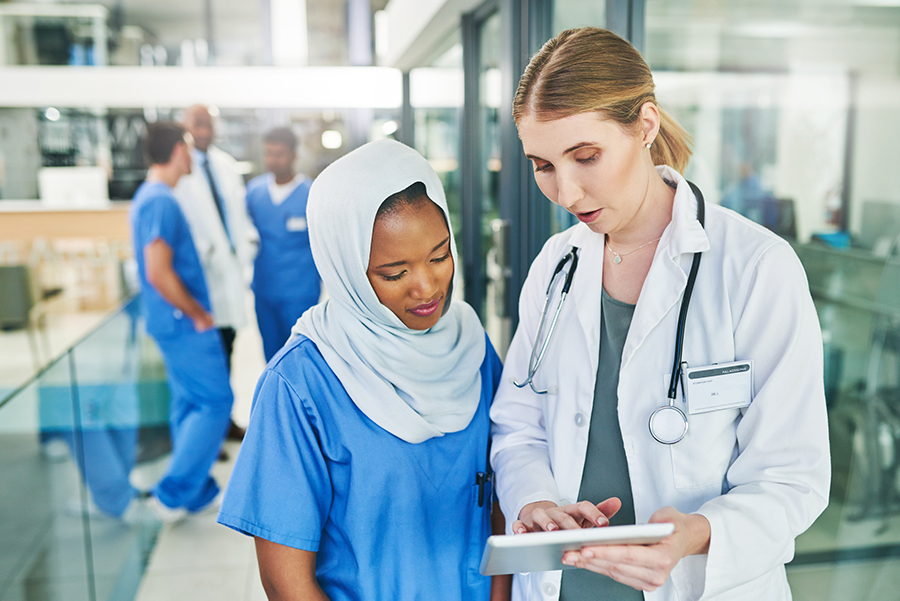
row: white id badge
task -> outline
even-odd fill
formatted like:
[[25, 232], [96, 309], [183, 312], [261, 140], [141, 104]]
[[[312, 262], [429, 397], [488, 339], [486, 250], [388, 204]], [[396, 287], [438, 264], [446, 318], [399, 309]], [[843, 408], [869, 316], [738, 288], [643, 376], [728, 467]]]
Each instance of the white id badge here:
[[291, 217], [287, 219], [286, 227], [287, 231], [292, 232], [301, 232], [307, 230], [307, 221], [305, 217]]
[[718, 410], [749, 407], [752, 399], [753, 385], [753, 360], [746, 360], [685, 369], [683, 381], [689, 414], [699, 414]]

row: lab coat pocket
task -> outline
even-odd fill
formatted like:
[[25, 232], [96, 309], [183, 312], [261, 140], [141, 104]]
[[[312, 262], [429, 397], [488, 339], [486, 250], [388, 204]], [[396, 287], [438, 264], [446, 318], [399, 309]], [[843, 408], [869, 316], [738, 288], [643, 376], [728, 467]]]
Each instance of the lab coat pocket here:
[[686, 436], [679, 442], [670, 446], [675, 488], [703, 488], [711, 486], [720, 487], [731, 462], [736, 441], [736, 430], [741, 414], [739, 409], [725, 409], [702, 414], [688, 415], [689, 427]]

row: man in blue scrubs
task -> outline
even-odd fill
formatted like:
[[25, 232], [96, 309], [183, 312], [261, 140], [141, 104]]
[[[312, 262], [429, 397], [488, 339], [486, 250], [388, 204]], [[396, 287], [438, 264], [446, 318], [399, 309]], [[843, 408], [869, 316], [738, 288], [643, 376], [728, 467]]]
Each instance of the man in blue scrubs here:
[[175, 522], [189, 515], [214, 506], [220, 488], [208, 472], [218, 455], [229, 421], [233, 398], [229, 382], [227, 364], [220, 336], [214, 325], [204, 273], [186, 220], [172, 192], [179, 179], [191, 171], [191, 158], [183, 127], [173, 123], [162, 122], [149, 125], [144, 147], [151, 164], [146, 180], [137, 191], [132, 202], [130, 217], [142, 295], [142, 309], [148, 333], [156, 340], [164, 360], [171, 394], [170, 423], [172, 455], [166, 474], [152, 491], [151, 508], [164, 522]]
[[306, 219], [306, 203], [312, 180], [294, 170], [297, 140], [290, 128], [276, 128], [267, 133], [264, 139], [264, 160], [268, 172], [250, 181], [247, 190], [247, 211], [259, 234], [260, 247], [255, 259], [252, 287], [255, 297], [256, 313], [264, 348], [265, 357], [268, 362], [286, 342], [296, 321], [308, 308], [317, 303], [320, 295], [320, 278], [312, 257]]

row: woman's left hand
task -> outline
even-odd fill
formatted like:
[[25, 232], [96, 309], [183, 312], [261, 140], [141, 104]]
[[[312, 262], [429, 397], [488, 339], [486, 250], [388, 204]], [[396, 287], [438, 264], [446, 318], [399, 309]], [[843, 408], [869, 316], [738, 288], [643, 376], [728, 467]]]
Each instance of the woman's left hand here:
[[642, 591], [653, 591], [664, 584], [672, 570], [681, 558], [693, 554], [703, 554], [708, 552], [710, 536], [709, 522], [704, 516], [697, 514], [684, 514], [671, 507], [664, 507], [655, 512], [648, 522], [652, 523], [671, 522], [675, 524], [675, 531], [665, 539], [653, 545], [605, 545], [584, 547], [579, 551], [569, 551], [563, 556], [563, 563], [603, 574], [623, 584]]

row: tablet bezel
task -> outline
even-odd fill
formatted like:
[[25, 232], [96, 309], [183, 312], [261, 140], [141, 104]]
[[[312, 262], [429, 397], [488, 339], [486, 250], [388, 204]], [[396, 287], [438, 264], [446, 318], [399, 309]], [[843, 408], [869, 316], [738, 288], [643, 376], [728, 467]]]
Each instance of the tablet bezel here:
[[580, 549], [585, 546], [609, 544], [652, 544], [660, 541], [674, 532], [674, 523], [662, 523], [614, 526], [512, 535], [495, 535], [488, 538], [479, 571], [484, 575], [493, 575], [573, 569], [561, 563], [562, 555], [567, 551]]

